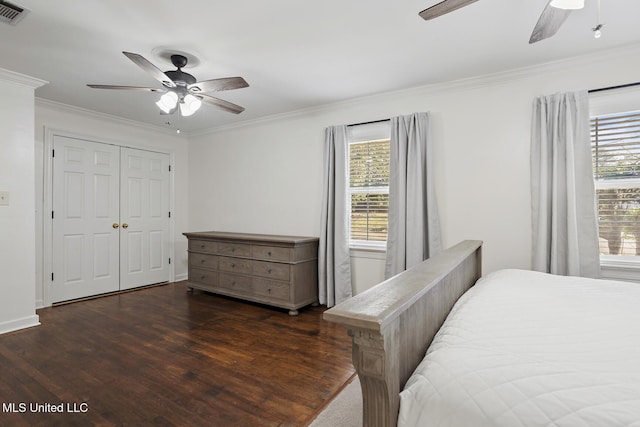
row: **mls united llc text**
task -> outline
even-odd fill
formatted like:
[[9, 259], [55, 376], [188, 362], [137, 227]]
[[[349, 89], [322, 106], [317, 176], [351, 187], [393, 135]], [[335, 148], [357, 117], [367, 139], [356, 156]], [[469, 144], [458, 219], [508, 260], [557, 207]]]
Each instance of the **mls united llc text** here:
[[85, 402], [81, 403], [58, 403], [54, 404], [50, 403], [42, 403], [10, 402], [8, 403], [2, 403], [2, 412], [5, 413], [85, 413], [89, 411], [88, 403]]

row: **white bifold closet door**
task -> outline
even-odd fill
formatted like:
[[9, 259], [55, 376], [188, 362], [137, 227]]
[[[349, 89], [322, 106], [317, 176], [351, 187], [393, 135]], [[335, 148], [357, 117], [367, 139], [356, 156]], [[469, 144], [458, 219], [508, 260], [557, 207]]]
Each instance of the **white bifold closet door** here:
[[169, 280], [169, 155], [60, 136], [54, 136], [52, 214], [52, 257], [53, 275], [50, 301], [54, 303], [162, 282]]

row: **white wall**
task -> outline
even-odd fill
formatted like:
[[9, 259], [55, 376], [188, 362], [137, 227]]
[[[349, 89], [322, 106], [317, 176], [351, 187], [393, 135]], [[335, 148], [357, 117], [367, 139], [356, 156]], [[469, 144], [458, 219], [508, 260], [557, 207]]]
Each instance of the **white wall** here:
[[[435, 177], [444, 246], [448, 247], [463, 239], [484, 239], [484, 271], [488, 272], [501, 268], [531, 268], [531, 232], [529, 151], [531, 108], [535, 96], [562, 91], [589, 89], [638, 81], [640, 74], [640, 44], [605, 53], [595, 54], [536, 67], [374, 96], [216, 130], [190, 137], [189, 181], [191, 185], [189, 229], [256, 232], [318, 236], [320, 227], [319, 212], [322, 194], [322, 157], [323, 129], [330, 125], [368, 121], [419, 111], [431, 111], [433, 121]], [[361, 265], [355, 257], [354, 271], [373, 271]], [[365, 286], [355, 277], [354, 289], [360, 291]], [[364, 263], [376, 262], [368, 256]], [[370, 273], [364, 280], [372, 282]]]
[[37, 98], [35, 108], [36, 183], [37, 234], [38, 238], [36, 264], [38, 268], [37, 275], [36, 302], [39, 307], [45, 304], [43, 287], [49, 284], [50, 272], [43, 272], [41, 268], [43, 264], [43, 243], [44, 221], [51, 217], [43, 214], [43, 195], [44, 171], [46, 129], [65, 132], [90, 140], [169, 153], [173, 161], [172, 173], [174, 196], [172, 201], [173, 235], [174, 253], [172, 257], [175, 275], [170, 279], [181, 280], [187, 277], [187, 259], [186, 254], [187, 242], [182, 233], [188, 230], [187, 222], [188, 218], [187, 212], [189, 188], [188, 183], [188, 145], [186, 137], [168, 129], [158, 128], [44, 100]]
[[9, 192], [9, 206], [0, 206], [0, 331], [2, 333], [37, 325], [39, 321], [35, 311], [35, 245], [34, 145], [34, 89], [46, 82], [0, 69], [0, 159], [0, 191]]

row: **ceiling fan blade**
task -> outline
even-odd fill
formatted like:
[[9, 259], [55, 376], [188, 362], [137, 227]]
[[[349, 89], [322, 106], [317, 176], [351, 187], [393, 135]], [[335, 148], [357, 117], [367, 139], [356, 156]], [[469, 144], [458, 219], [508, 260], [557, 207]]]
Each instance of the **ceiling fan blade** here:
[[529, 41], [529, 45], [550, 37], [556, 34], [569, 15], [572, 10], [566, 9], [562, 9], [551, 6], [551, 0], [549, 1], [538, 20], [536, 25], [534, 28]]
[[425, 20], [429, 20], [440, 16], [456, 10], [473, 3], [478, 0], [444, 0], [420, 12], [419, 15]]
[[221, 78], [201, 81], [188, 85], [187, 89], [195, 93], [201, 93], [217, 91], [222, 91], [242, 88], [250, 86], [242, 77], [230, 77], [228, 78]]
[[174, 82], [163, 72], [150, 62], [142, 56], [138, 54], [123, 51], [123, 54], [145, 71], [151, 75], [157, 80], [161, 82], [165, 86], [171, 88], [176, 86]]
[[198, 94], [198, 98], [199, 96], [203, 102], [221, 109], [235, 114], [238, 114], [245, 110], [243, 107], [237, 105], [221, 99], [213, 97], [209, 95], [203, 94]]
[[166, 92], [166, 90], [157, 88], [143, 87], [129, 86], [111, 85], [107, 85], [87, 84], [88, 87], [98, 89], [108, 89], [127, 90], [138, 91], [161, 92]]

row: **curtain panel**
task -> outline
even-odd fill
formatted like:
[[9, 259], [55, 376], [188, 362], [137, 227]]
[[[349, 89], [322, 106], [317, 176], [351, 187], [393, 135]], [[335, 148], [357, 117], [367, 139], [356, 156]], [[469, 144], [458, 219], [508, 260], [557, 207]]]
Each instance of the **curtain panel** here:
[[436, 201], [431, 163], [430, 117], [427, 112], [391, 118], [390, 176], [389, 185], [389, 217], [385, 272], [386, 279], [423, 261], [441, 250], [440, 226]]
[[588, 95], [586, 91], [541, 96], [534, 101], [531, 140], [531, 173], [533, 266], [534, 270], [561, 275], [600, 277], [600, 271], [596, 201], [591, 152]]
[[319, 292], [319, 303], [331, 307], [347, 299], [352, 296], [348, 220], [350, 211], [347, 193], [347, 167], [348, 151], [347, 126], [334, 126], [325, 129], [323, 198], [318, 260]]

